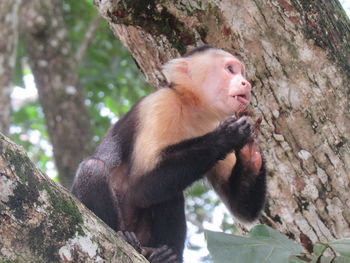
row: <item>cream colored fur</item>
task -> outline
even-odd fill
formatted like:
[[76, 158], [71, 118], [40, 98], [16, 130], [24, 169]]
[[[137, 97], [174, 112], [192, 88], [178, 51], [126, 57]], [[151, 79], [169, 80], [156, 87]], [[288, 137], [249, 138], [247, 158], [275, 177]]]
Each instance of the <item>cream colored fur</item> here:
[[[132, 173], [137, 177], [148, 171], [152, 170], [158, 163], [161, 157], [160, 154], [167, 146], [178, 143], [183, 140], [200, 136], [214, 130], [219, 124], [223, 120], [217, 117], [207, 105], [203, 105], [200, 94], [199, 86], [204, 77], [207, 73], [208, 63], [216, 56], [228, 54], [221, 50], [209, 50], [204, 55], [202, 54], [187, 58], [180, 58], [172, 60], [164, 66], [163, 71], [169, 83], [173, 83], [174, 88], [163, 88], [144, 98], [138, 106], [138, 118], [139, 122], [133, 155], [133, 168]], [[220, 174], [220, 181], [229, 177], [236, 160], [235, 155], [230, 153], [225, 160], [219, 161], [213, 169], [213, 174]], [[196, 74], [192, 73], [191, 69], [196, 68]]]

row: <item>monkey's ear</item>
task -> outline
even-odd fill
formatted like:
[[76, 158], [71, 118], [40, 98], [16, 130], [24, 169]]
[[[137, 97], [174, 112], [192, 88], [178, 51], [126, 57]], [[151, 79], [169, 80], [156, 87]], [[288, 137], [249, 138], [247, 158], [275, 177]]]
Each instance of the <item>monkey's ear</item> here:
[[176, 85], [182, 85], [188, 83], [189, 79], [189, 62], [187, 58], [179, 58], [171, 60], [162, 67], [162, 71], [166, 78], [168, 83], [172, 83]]

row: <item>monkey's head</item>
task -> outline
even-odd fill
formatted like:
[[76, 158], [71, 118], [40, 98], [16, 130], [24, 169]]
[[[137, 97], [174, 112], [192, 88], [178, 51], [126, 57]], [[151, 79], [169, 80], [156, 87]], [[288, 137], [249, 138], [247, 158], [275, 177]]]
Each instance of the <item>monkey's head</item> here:
[[235, 113], [244, 106], [247, 106], [251, 97], [251, 84], [245, 78], [245, 68], [241, 61], [231, 54], [223, 50], [208, 46], [204, 46], [191, 51], [180, 58], [174, 59], [165, 64], [163, 68], [163, 72], [166, 77], [168, 82], [176, 89], [185, 93], [188, 92], [193, 93], [199, 100], [202, 106], [219, 116], [225, 118]]

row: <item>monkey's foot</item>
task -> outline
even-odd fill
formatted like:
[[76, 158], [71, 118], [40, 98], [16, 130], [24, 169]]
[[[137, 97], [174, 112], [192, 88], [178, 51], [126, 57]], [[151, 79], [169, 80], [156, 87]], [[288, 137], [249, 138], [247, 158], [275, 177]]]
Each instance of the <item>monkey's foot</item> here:
[[159, 248], [153, 248], [152, 247], [151, 252], [149, 257], [146, 258], [152, 263], [178, 263], [180, 262], [177, 257], [177, 256], [173, 251], [172, 249], [165, 245]]
[[141, 245], [134, 232], [124, 231], [118, 231], [117, 234], [121, 237], [137, 251], [140, 253], [141, 253]]

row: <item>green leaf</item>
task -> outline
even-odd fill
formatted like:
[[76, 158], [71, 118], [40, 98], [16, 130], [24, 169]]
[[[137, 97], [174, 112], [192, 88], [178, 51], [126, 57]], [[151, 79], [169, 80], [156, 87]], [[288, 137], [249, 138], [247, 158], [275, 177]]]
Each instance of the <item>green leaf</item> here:
[[296, 255], [301, 253], [303, 249], [302, 248], [302, 247], [289, 239], [284, 235], [273, 229], [272, 228], [262, 224], [263, 225], [258, 225], [253, 228], [249, 233], [249, 237], [253, 238], [270, 241], [282, 245], [287, 248], [291, 250]]
[[316, 257], [315, 256], [311, 262], [312, 263], [350, 263], [350, 262], [349, 258], [340, 256], [341, 257], [335, 257], [323, 256], [320, 258]]
[[[334, 263], [350, 263], [350, 259], [347, 257], [339, 256], [341, 257], [337, 257], [331, 262]], [[323, 263], [322, 261], [321, 263]]]
[[323, 256], [317, 261], [314, 262], [317, 263], [331, 263], [333, 259], [334, 258], [330, 257]]
[[200, 183], [196, 183], [192, 185], [186, 192], [188, 194], [194, 197], [199, 197], [206, 193], [208, 191], [208, 187], [207, 187], [204, 185]]
[[323, 253], [327, 248], [328, 247], [324, 244], [320, 243], [316, 243], [313, 248], [313, 253], [317, 256], [319, 256], [323, 254]]
[[350, 238], [346, 238], [346, 239], [337, 240], [328, 243], [331, 248], [337, 252], [341, 256], [348, 258], [350, 262]]
[[260, 226], [253, 229], [249, 237], [243, 237], [210, 231], [206, 231], [206, 236], [208, 243], [208, 248], [215, 262], [222, 263], [243, 263], [287, 263], [291, 255], [301, 254], [302, 248], [274, 230], [266, 226]]
[[289, 256], [288, 263], [305, 263], [308, 262], [301, 259], [296, 256], [291, 256], [290, 258]]
[[114, 114], [118, 114], [118, 109], [117, 111], [116, 103], [115, 99], [114, 99], [111, 97], [105, 97], [104, 100], [105, 106], [109, 108]]
[[[314, 256], [313, 258], [312, 256], [312, 261], [309, 263], [350, 263], [350, 259], [347, 257], [338, 256], [336, 257], [323, 256], [319, 257], [320, 256]], [[287, 262], [290, 263], [292, 262]]]
[[57, 175], [51, 179], [53, 180], [53, 181], [57, 183], [59, 183], [59, 176]]

